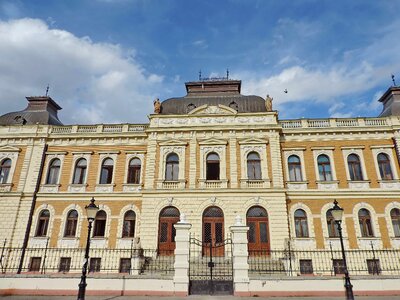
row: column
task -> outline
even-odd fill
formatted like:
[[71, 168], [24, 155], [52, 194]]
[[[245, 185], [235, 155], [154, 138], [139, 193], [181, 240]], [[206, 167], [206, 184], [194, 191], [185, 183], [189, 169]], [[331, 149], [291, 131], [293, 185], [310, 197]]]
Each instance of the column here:
[[249, 287], [249, 278], [248, 271], [249, 267], [248, 262], [248, 246], [247, 233], [250, 227], [243, 225], [241, 217], [238, 216], [234, 219], [236, 220], [235, 225], [230, 227], [230, 230], [232, 234], [233, 252], [232, 254], [233, 258], [233, 272], [234, 294], [236, 296], [250, 296]]
[[175, 250], [175, 259], [174, 268], [175, 272], [173, 280], [174, 284], [174, 294], [177, 296], [188, 296], [189, 280], [189, 258], [190, 236], [190, 229], [192, 225], [188, 223], [185, 219], [184, 215], [182, 213], [181, 219], [178, 223], [174, 225], [176, 232], [175, 241], [176, 245]]

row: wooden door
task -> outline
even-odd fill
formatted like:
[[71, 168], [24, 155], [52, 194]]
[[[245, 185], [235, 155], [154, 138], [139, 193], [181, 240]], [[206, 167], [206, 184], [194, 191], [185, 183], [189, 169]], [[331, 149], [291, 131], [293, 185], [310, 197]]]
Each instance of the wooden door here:
[[208, 256], [212, 253], [212, 256], [224, 256], [225, 253], [224, 248], [224, 219], [223, 214], [221, 209], [217, 207], [210, 207], [206, 209], [203, 215], [203, 255]]
[[179, 211], [174, 207], [166, 207], [160, 214], [159, 222], [158, 243], [158, 254], [163, 255], [174, 255], [175, 245], [175, 234], [176, 234], [174, 225], [179, 221]]
[[248, 237], [248, 249], [250, 255], [269, 255], [270, 245], [269, 235], [268, 216], [266, 210], [258, 206], [250, 208], [247, 214], [247, 226], [249, 226]]

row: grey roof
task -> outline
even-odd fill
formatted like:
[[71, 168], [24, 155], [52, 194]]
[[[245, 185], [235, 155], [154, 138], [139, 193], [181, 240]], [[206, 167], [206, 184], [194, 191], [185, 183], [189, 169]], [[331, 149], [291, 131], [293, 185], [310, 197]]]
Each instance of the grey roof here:
[[0, 125], [31, 125], [35, 124], [52, 125], [63, 125], [59, 119], [56, 112], [62, 108], [51, 98], [46, 96], [41, 97], [26, 97], [28, 101], [28, 107], [21, 111], [7, 113], [1, 116], [0, 117]]
[[161, 114], [186, 114], [195, 108], [205, 105], [209, 105], [216, 106], [219, 104], [234, 108], [240, 113], [257, 112], [266, 112], [265, 101], [262, 97], [251, 95], [247, 96], [239, 94], [233, 95], [219, 95], [197, 96], [188, 96], [176, 98], [171, 98], [166, 100], [162, 102], [161, 107]]

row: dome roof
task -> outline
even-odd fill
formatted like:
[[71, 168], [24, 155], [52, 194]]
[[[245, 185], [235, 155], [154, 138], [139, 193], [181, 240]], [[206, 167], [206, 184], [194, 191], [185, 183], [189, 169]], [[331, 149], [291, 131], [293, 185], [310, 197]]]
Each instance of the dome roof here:
[[171, 98], [166, 100], [161, 103], [161, 109], [160, 114], [186, 114], [198, 107], [205, 105], [215, 106], [222, 105], [232, 108], [238, 112], [241, 113], [266, 112], [265, 100], [261, 97], [253, 95], [247, 96], [240, 94], [241, 85], [241, 81], [237, 80], [210, 80], [208, 81], [203, 81], [189, 82], [185, 83], [187, 92], [187, 95], [183, 97]]
[[0, 116], [0, 125], [31, 125], [35, 124], [50, 125], [63, 125], [61, 121], [58, 119], [57, 112], [58, 110], [62, 109], [52, 98], [45, 96], [41, 97], [25, 97], [28, 101], [28, 107], [21, 111], [13, 112], [8, 113]]

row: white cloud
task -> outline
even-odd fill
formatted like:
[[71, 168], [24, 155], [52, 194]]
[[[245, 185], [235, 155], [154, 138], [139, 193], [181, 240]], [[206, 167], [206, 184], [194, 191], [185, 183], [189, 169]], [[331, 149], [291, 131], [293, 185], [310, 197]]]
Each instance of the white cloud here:
[[69, 32], [62, 30], [51, 29], [44, 21], [35, 19], [20, 19], [7, 22], [0, 22], [0, 95], [1, 113], [23, 109], [26, 104], [24, 96], [37, 95], [44, 95], [47, 84], [50, 84], [50, 96], [56, 100], [64, 109], [60, 112], [60, 119], [65, 123], [147, 122], [146, 115], [152, 112], [153, 97], [159, 96], [154, 93], [160, 90], [163, 78], [156, 74], [149, 74], [134, 58], [135, 49], [124, 49], [119, 45], [104, 43], [95, 43], [87, 37], [78, 38]]

